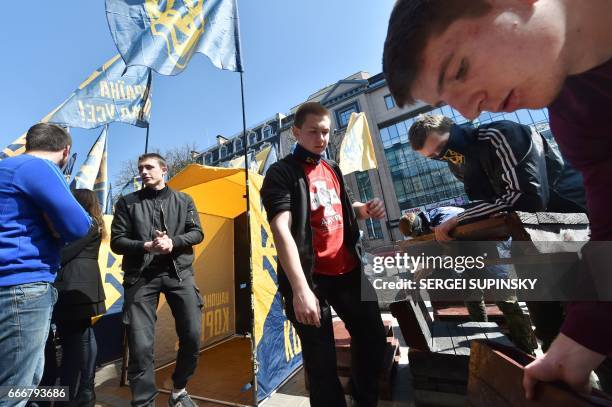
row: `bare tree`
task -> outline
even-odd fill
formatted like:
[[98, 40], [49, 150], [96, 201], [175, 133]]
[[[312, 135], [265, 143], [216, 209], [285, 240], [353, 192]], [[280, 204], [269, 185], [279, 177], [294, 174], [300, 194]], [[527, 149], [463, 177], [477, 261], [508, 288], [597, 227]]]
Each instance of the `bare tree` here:
[[[149, 151], [159, 154], [166, 159], [168, 166], [168, 179], [170, 179], [188, 165], [194, 162], [194, 158], [191, 151], [198, 151], [197, 146], [195, 142], [191, 142], [163, 151], [156, 149]], [[127, 185], [131, 185], [139, 174], [137, 166], [137, 156], [132, 159], [124, 161], [120, 164], [119, 169], [115, 174], [113, 185], [117, 186], [113, 189], [115, 202], [122, 193], [122, 189]], [[133, 188], [124, 188], [127, 190], [131, 192]]]

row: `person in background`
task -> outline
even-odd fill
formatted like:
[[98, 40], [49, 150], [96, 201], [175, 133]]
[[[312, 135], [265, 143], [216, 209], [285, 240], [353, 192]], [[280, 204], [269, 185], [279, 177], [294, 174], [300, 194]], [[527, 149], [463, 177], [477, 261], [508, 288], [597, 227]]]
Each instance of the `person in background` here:
[[[436, 239], [443, 241], [450, 240], [450, 232], [458, 225], [491, 216], [504, 211], [577, 213], [585, 211], [584, 207], [568, 199], [554, 188], [563, 170], [563, 159], [555, 154], [542, 135], [525, 125], [505, 120], [486, 123], [475, 127], [468, 123], [460, 125], [455, 124], [452, 119], [441, 115], [420, 114], [409, 129], [409, 141], [413, 150], [426, 158], [446, 162], [450, 170], [463, 185], [468, 198], [473, 202], [467, 209], [454, 216], [449, 216], [434, 229]], [[535, 334], [542, 342], [542, 348], [545, 352], [558, 334], [563, 321], [564, 311], [560, 301], [527, 301], [530, 315], [536, 328]], [[520, 277], [526, 278], [538, 270], [538, 266], [523, 264], [514, 268]], [[510, 245], [513, 256], [519, 257], [523, 247], [519, 245]]]
[[90, 227], [90, 217], [74, 198], [70, 192], [60, 169], [68, 160], [72, 141], [70, 135], [61, 127], [45, 123], [40, 123], [31, 127], [26, 134], [25, 154], [4, 159], [0, 163], [0, 406], [24, 406], [27, 400], [4, 397], [11, 386], [30, 387], [39, 385], [43, 372], [45, 343], [49, 332], [52, 310], [58, 294], [52, 285], [60, 264], [60, 249], [64, 244], [78, 239], [86, 235]]
[[106, 236], [103, 214], [95, 192], [85, 189], [77, 189], [72, 192], [77, 200], [93, 219], [93, 224], [86, 236], [64, 247], [61, 252], [61, 267], [54, 285], [58, 291], [58, 299], [53, 315], [62, 348], [62, 360], [60, 370], [60, 386], [69, 386], [69, 399], [77, 406], [94, 406], [95, 402], [94, 382], [97, 352], [97, 344], [91, 318], [105, 313], [105, 295], [98, 260], [98, 255], [101, 242]]

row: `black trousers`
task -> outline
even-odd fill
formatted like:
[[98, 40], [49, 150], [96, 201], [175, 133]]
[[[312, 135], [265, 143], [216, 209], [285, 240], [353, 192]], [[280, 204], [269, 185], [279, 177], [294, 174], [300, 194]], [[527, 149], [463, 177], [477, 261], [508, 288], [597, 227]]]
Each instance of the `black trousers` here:
[[175, 388], [183, 388], [196, 369], [200, 342], [203, 301], [194, 280], [193, 275], [189, 275], [181, 281], [174, 276], [166, 274], [161, 275], [146, 271], [141, 278], [133, 285], [125, 287], [124, 298], [123, 320], [127, 330], [129, 352], [128, 375], [134, 406], [145, 406], [154, 405], [154, 400], [158, 393], [155, 381], [154, 366], [154, 345], [156, 314], [160, 293], [164, 294], [175, 320], [176, 331], [179, 339], [179, 349], [177, 355], [175, 370], [172, 377]]
[[386, 340], [378, 303], [374, 301], [362, 301], [362, 287], [364, 291], [364, 298], [376, 298], [374, 288], [359, 269], [345, 275], [339, 276], [313, 275], [314, 292], [319, 301], [321, 313], [321, 327], [297, 323], [293, 309], [292, 300], [287, 300], [285, 306], [288, 317], [294, 325], [301, 341], [303, 361], [310, 386], [310, 406], [315, 407], [345, 407], [346, 403], [337, 372], [335, 346], [330, 305], [344, 322], [351, 336], [351, 388], [354, 401], [361, 407], [377, 406], [379, 379], [382, 369]]

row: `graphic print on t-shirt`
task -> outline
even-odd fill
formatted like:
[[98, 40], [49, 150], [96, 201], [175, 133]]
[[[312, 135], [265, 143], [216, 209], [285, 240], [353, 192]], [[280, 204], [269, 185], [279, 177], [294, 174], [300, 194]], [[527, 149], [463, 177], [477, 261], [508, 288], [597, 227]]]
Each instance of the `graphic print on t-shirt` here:
[[331, 231], [342, 227], [342, 215], [333, 208], [339, 204], [341, 209], [341, 202], [335, 189], [336, 188], [329, 188], [325, 180], [317, 180], [312, 183], [311, 188], [311, 210], [315, 212], [322, 207], [324, 208], [323, 214], [321, 218], [319, 227], [323, 230]]

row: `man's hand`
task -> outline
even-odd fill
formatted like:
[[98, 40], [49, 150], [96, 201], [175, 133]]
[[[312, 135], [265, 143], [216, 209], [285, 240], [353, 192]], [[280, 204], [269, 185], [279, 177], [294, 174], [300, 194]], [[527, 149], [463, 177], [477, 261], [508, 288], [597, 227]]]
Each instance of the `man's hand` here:
[[590, 392], [590, 384], [589, 380], [591, 371], [601, 364], [605, 358], [605, 356], [590, 350], [561, 333], [554, 341], [545, 355], [540, 357], [525, 367], [523, 381], [523, 385], [527, 399], [533, 399], [535, 387], [538, 381], [543, 381], [548, 382], [560, 380], [568, 384], [571, 388], [580, 393], [586, 393]]
[[310, 288], [307, 287], [302, 290], [293, 294], [293, 305], [296, 318], [299, 323], [306, 325], [313, 325], [320, 328], [320, 321], [321, 317], [318, 299]]
[[156, 251], [154, 247], [154, 242], [152, 241], [148, 241], [144, 243], [144, 248], [146, 252], [154, 252]]
[[378, 198], [374, 198], [366, 203], [364, 207], [365, 213], [365, 218], [381, 219], [385, 217], [385, 209], [383, 201]]
[[448, 241], [455, 240], [449, 234], [454, 230], [458, 223], [457, 219], [456, 217], [452, 217], [438, 226], [432, 229], [434, 230], [436, 241]]
[[155, 230], [156, 237], [153, 242], [154, 249], [159, 253], [164, 254], [168, 254], [172, 252], [173, 246], [172, 240], [168, 237], [166, 232]]

